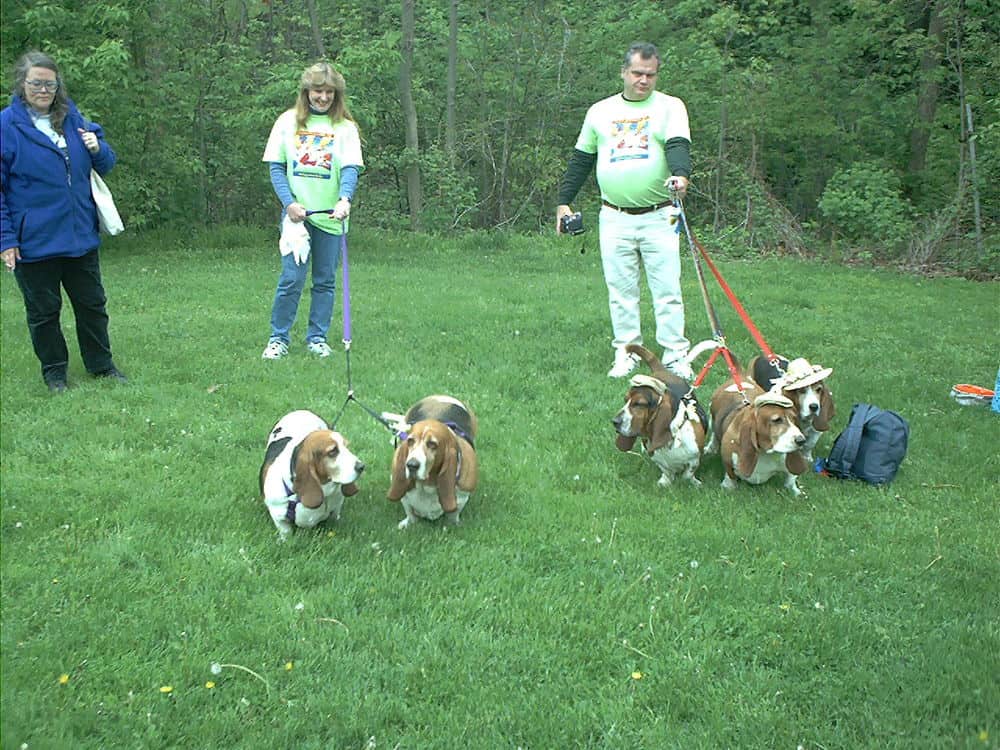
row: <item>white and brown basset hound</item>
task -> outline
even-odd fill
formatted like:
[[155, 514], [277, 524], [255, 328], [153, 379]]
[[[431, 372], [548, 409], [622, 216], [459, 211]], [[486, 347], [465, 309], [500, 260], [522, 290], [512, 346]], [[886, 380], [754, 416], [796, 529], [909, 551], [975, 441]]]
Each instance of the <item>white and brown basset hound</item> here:
[[478, 429], [477, 418], [470, 408], [455, 398], [443, 395], [433, 395], [420, 400], [406, 412], [393, 460], [388, 500], [402, 502], [406, 516], [397, 526], [404, 530], [419, 518], [435, 520], [445, 515], [451, 523], [458, 525], [461, 513], [478, 482], [478, 462], [474, 445]]
[[801, 451], [808, 464], [812, 464], [813, 458], [812, 452], [823, 433], [829, 430], [831, 421], [836, 414], [832, 391], [826, 381], [833, 370], [809, 363], [805, 358], [798, 358], [791, 361], [778, 356], [776, 362], [772, 362], [762, 355], [751, 360], [749, 372], [754, 381], [765, 391], [780, 387], [781, 393], [792, 401], [797, 417], [797, 423], [806, 439]]
[[312, 528], [332, 516], [335, 521], [339, 520], [345, 496], [354, 495], [358, 490], [356, 482], [366, 466], [349, 450], [343, 435], [329, 429], [329, 425], [312, 411], [296, 410], [282, 417], [269, 433], [264, 460], [260, 470], [260, 489], [265, 505], [283, 541], [294, 527]]
[[628, 352], [641, 358], [651, 368], [652, 374], [632, 376], [624, 405], [611, 421], [617, 433], [616, 447], [623, 452], [631, 451], [637, 439], [641, 440], [646, 453], [661, 472], [658, 485], [665, 488], [680, 476], [697, 486], [701, 484], [695, 475], [700, 463], [706, 439], [707, 419], [690, 386], [685, 380], [668, 371], [653, 353], [641, 346], [632, 344], [626, 347]]
[[718, 448], [725, 472], [722, 488], [735, 489], [738, 479], [751, 484], [763, 484], [776, 475], [784, 477], [784, 486], [798, 496], [801, 492], [796, 483], [797, 477], [808, 469], [800, 450], [806, 440], [796, 423], [792, 402], [777, 391], [765, 391], [747, 378], [741, 378], [742, 395], [732, 377], [713, 393], [710, 410], [712, 415], [713, 446]]

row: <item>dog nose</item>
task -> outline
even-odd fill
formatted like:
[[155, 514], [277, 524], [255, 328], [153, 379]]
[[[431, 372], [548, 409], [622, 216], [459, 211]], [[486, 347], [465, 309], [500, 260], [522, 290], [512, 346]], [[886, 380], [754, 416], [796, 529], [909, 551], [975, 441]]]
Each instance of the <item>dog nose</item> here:
[[622, 421], [622, 415], [617, 415], [611, 420], [613, 425], [617, 429], [621, 427]]
[[355, 465], [355, 471], [359, 476], [363, 472], [365, 468], [365, 464], [361, 461], [357, 461]]
[[409, 459], [406, 463], [406, 467], [410, 470], [417, 470], [419, 467], [419, 462], [415, 459]]
[[813, 403], [808, 406], [811, 413], [818, 413], [820, 409], [820, 408], [819, 404], [815, 403]]
[[800, 434], [800, 435], [795, 438], [795, 442], [797, 446], [801, 446], [805, 444], [806, 442], [806, 438], [805, 436]]

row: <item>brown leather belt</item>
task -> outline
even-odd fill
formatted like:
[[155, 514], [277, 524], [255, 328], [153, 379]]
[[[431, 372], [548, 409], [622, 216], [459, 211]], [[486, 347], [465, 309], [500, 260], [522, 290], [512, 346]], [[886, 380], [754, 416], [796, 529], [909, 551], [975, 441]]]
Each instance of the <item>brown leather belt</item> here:
[[644, 207], [623, 207], [615, 205], [607, 201], [602, 199], [602, 205], [606, 206], [615, 210], [632, 215], [640, 215], [661, 209], [672, 204], [672, 201], [665, 201], [652, 206]]

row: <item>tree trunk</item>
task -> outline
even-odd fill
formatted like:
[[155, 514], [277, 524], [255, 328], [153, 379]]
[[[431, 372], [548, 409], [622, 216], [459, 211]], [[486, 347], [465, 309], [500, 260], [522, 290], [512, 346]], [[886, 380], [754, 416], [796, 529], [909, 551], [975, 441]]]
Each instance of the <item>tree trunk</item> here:
[[446, 110], [445, 150], [449, 165], [453, 171], [456, 164], [456, 112], [457, 66], [457, 35], [458, 27], [457, 16], [458, 0], [451, 0], [449, 12], [449, 32], [447, 74]]
[[421, 229], [420, 215], [422, 211], [422, 192], [419, 162], [419, 142], [417, 114], [413, 97], [412, 84], [412, 72], [415, 29], [414, 0], [402, 0], [402, 26], [400, 78], [400, 96], [405, 125], [405, 169], [411, 230], [417, 231]]
[[927, 33], [927, 45], [921, 58], [920, 71], [920, 86], [917, 99], [917, 121], [910, 133], [910, 152], [908, 172], [911, 176], [916, 175], [923, 171], [926, 165], [927, 150], [936, 109], [939, 91], [937, 73], [940, 66], [943, 35], [943, 21], [936, 1], [930, 8]]
[[310, 21], [310, 25], [317, 57], [324, 60], [326, 56], [325, 48], [322, 37], [322, 31], [318, 19], [316, 4], [315, 0], [307, 0], [308, 12]]

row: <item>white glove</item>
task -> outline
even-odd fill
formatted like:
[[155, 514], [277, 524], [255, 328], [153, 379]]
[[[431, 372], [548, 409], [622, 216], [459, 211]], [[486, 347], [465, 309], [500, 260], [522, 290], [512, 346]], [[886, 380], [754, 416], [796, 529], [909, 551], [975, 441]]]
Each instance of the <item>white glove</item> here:
[[294, 222], [286, 215], [282, 223], [282, 230], [279, 242], [279, 248], [282, 256], [292, 254], [297, 266], [305, 263], [308, 258], [310, 247], [310, 238], [305, 222]]

